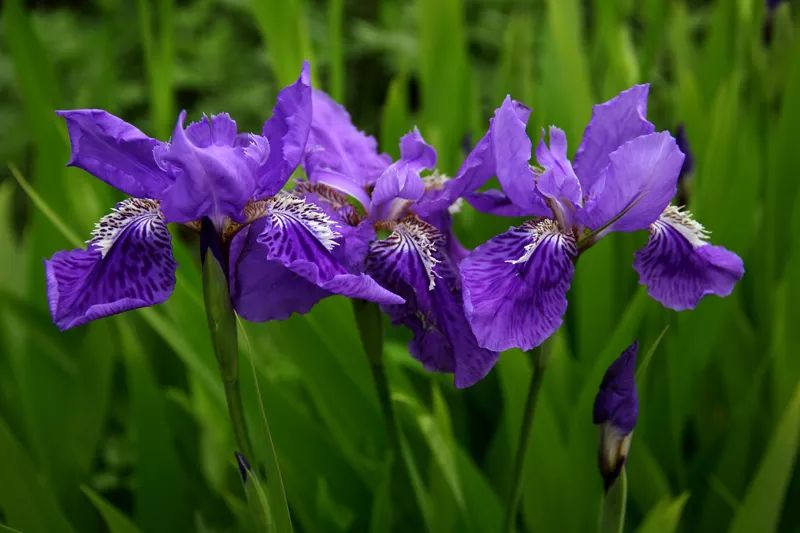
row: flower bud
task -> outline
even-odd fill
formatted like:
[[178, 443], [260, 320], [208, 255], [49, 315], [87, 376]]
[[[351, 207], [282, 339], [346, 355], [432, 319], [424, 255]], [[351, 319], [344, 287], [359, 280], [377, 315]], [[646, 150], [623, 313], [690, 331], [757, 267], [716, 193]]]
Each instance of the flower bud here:
[[638, 414], [638, 401], [635, 380], [635, 371], [638, 342], [634, 342], [610, 366], [604, 376], [594, 403], [593, 422], [600, 427], [600, 440], [598, 453], [599, 467], [607, 490], [616, 479], [625, 463], [629, 451], [631, 438]]

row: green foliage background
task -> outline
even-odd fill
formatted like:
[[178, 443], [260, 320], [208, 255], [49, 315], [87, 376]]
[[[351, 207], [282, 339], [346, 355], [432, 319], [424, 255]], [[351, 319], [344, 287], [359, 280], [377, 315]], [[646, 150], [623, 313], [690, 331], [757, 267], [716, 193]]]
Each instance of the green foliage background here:
[[[605, 367], [634, 338], [640, 338], [640, 418], [629, 463], [628, 530], [643, 532], [698, 531], [800, 531], [800, 478], [796, 466], [800, 428], [800, 151], [800, 32], [797, 4], [784, 3], [768, 18], [762, 0], [681, 1], [477, 0], [247, 0], [44, 2], [3, 1], [0, 39], [0, 160], [17, 166], [41, 200], [35, 207], [4, 164], [0, 170], [0, 521], [9, 531], [247, 531], [251, 520], [235, 465], [222, 388], [204, 321], [196, 243], [191, 233], [175, 230], [178, 285], [168, 304], [104, 320], [61, 335], [51, 323], [46, 306], [42, 259], [71, 246], [69, 232], [83, 239], [120, 195], [89, 175], [64, 166], [68, 158], [66, 131], [54, 108], [102, 107], [165, 139], [180, 108], [195, 117], [228, 110], [245, 130], [256, 130], [269, 115], [276, 90], [296, 77], [303, 57], [312, 60], [314, 82], [347, 105], [358, 125], [379, 137], [382, 149], [396, 155], [398, 137], [416, 123], [440, 153], [440, 170], [452, 173], [507, 92], [534, 107], [531, 133], [552, 122], [566, 129], [574, 151], [594, 104], [637, 82], [652, 81], [650, 116], [660, 129], [686, 128], [696, 162], [687, 204], [713, 233], [713, 241], [741, 254], [748, 270], [731, 298], [706, 298], [694, 312], [670, 313], [646, 297], [629, 265], [646, 235], [614, 235], [581, 257], [571, 295], [567, 326], [557, 337], [524, 474], [523, 516], [528, 531], [593, 531], [603, 487], [595, 466], [596, 429], [591, 424], [592, 399]], [[308, 314], [282, 323], [247, 324], [242, 353], [245, 403], [254, 428], [259, 413], [253, 380], [258, 380], [280, 458], [295, 527], [303, 531], [498, 531], [531, 364], [521, 352], [506, 352], [490, 377], [467, 391], [455, 391], [448, 376], [426, 374], [405, 350], [406, 332], [389, 329], [389, 372], [404, 441], [402, 464], [413, 476], [391, 476], [379, 404], [347, 300], [330, 297]], [[461, 239], [472, 247], [513, 223], [463, 210], [456, 225]], [[59, 230], [41, 206], [50, 207], [64, 225]]]

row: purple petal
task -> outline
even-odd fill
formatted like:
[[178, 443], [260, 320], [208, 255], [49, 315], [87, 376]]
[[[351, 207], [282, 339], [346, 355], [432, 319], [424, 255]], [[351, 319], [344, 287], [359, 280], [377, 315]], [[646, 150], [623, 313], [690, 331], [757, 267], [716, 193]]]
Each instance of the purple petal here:
[[242, 210], [252, 195], [256, 184], [254, 162], [232, 133], [236, 129], [235, 122], [226, 114], [208, 116], [184, 129], [185, 112], [181, 112], [170, 143], [156, 148], [154, 154], [159, 165], [174, 177], [175, 181], [162, 195], [162, 209], [168, 221], [182, 223], [197, 220], [207, 215], [213, 220], [226, 216], [239, 220], [242, 216]]
[[254, 195], [257, 200], [272, 196], [281, 190], [303, 158], [306, 148], [312, 121], [312, 102], [309, 69], [308, 63], [304, 62], [299, 79], [293, 84], [282, 89], [278, 94], [271, 118], [264, 124], [262, 134], [269, 141], [270, 149], [269, 157], [258, 173], [257, 189]]
[[307, 174], [312, 182], [322, 182], [340, 188], [336, 185], [328, 182], [329, 175], [341, 176], [363, 190], [368, 185], [373, 184], [391, 162], [389, 155], [378, 153], [376, 140], [357, 129], [352, 123], [349, 115], [345, 109], [322, 91], [314, 90], [312, 94], [313, 112], [312, 123], [304, 165]]
[[[531, 178], [529, 183], [533, 184], [532, 173], [527, 163], [530, 158], [530, 142], [528, 138], [527, 154], [524, 148], [510, 153], [517, 157], [513, 162], [505, 161], [509, 156], [508, 146], [497, 145], [508, 142], [508, 137], [519, 139], [518, 143], [526, 143], [525, 125], [530, 114], [530, 109], [518, 102], [506, 98], [502, 107], [497, 110], [488, 130], [469, 154], [454, 178], [445, 183], [442, 191], [421, 200], [417, 212], [424, 215], [438, 210], [445, 209], [460, 197], [464, 197], [478, 209], [489, 213], [507, 216], [548, 216], [552, 213], [533, 186], [533, 196], [528, 198], [525, 188], [525, 177]], [[501, 182], [506, 192], [491, 190], [475, 192], [496, 175], [499, 179], [502, 172]], [[520, 187], [515, 185], [516, 177], [513, 169], [517, 167], [522, 167], [523, 192], [519, 191]], [[517, 194], [512, 198], [505, 185], [515, 190]], [[502, 162], [498, 164], [499, 158], [503, 158]], [[522, 196], [521, 203], [516, 203]], [[499, 121], [497, 115], [502, 115]]]
[[453, 264], [457, 265], [468, 255], [469, 251], [459, 241], [453, 229], [453, 217], [448, 209], [430, 214], [422, 220], [434, 226], [443, 235], [446, 242], [444, 253]]
[[454, 261], [447, 254], [448, 244], [445, 236], [432, 226], [417, 218], [409, 218], [397, 224], [392, 234], [386, 239], [373, 243], [367, 261], [367, 271], [383, 285], [404, 298], [406, 303], [399, 305], [383, 305], [383, 309], [391, 318], [393, 323], [406, 326], [413, 332], [413, 338], [409, 345], [410, 352], [427, 370], [454, 373], [455, 385], [460, 388], [470, 386], [484, 377], [496, 363], [498, 354], [478, 346], [466, 320], [461, 303], [461, 290]]
[[362, 272], [369, 245], [375, 238], [375, 231], [371, 221], [363, 220], [357, 209], [349, 202], [348, 197], [337, 190], [322, 183], [311, 183], [307, 181], [299, 181], [292, 193], [303, 198], [307, 201], [320, 207], [336, 224], [336, 229], [343, 236], [338, 245], [332, 250], [333, 256], [351, 272]]
[[549, 210], [543, 200], [536, 187], [534, 173], [529, 164], [531, 153], [532, 144], [526, 132], [527, 117], [529, 113], [520, 113], [518, 106], [507, 96], [501, 107], [497, 110], [491, 126], [493, 151], [496, 164], [496, 174], [504, 191], [514, 204], [528, 211], [549, 214]]
[[237, 313], [248, 320], [256, 322], [287, 319], [292, 313], [305, 314], [321, 299], [332, 294], [287, 268], [281, 262], [267, 260], [267, 248], [258, 242], [258, 236], [264, 231], [267, 224], [267, 219], [260, 219], [245, 227], [231, 240], [230, 255], [230, 269], [231, 297]]
[[171, 253], [171, 238], [157, 203], [151, 200], [132, 198], [119, 203], [112, 213], [100, 219], [86, 250], [80, 249], [58, 252], [50, 259], [45, 261], [48, 297], [52, 318], [59, 329], [66, 330], [93, 320], [128, 310], [160, 303], [168, 298], [174, 288], [176, 264]]
[[481, 212], [501, 216], [513, 217], [530, 216], [534, 216], [534, 214], [515, 205], [504, 192], [496, 189], [489, 189], [489, 190], [472, 193], [465, 196], [465, 199], [477, 210]]
[[610, 365], [604, 376], [594, 403], [593, 414], [593, 424], [611, 423], [621, 434], [628, 434], [635, 428], [638, 412], [638, 403], [635, 379], [636, 359], [638, 347], [638, 342], [634, 342]]
[[[453, 190], [451, 194], [454, 199], [465, 194], [476, 191], [497, 174], [492, 144], [492, 128], [490, 123], [489, 129], [471, 151], [459, 169], [454, 179], [449, 182], [449, 188]], [[520, 105], [519, 112], [527, 117], [529, 110]]]
[[610, 163], [590, 192], [585, 208], [578, 212], [578, 221], [594, 230], [607, 226], [607, 231], [633, 231], [645, 229], [658, 218], [675, 194], [679, 172], [684, 158], [673, 137], [667, 131], [642, 136], [626, 143], [609, 156]]
[[401, 154], [400, 159], [388, 167], [377, 180], [372, 195], [370, 214], [377, 220], [388, 220], [392, 218], [390, 214], [392, 202], [403, 199], [415, 201], [422, 197], [425, 191], [425, 184], [419, 174], [422, 169], [433, 169], [436, 164], [436, 151], [426, 142], [416, 128], [402, 137], [400, 142]]
[[401, 303], [402, 299], [388, 291], [364, 274], [351, 274], [331, 253], [342, 237], [335, 229], [333, 221], [317, 206], [292, 195], [282, 194], [270, 203], [269, 213], [251, 225], [248, 232], [235, 235], [231, 250], [232, 296], [237, 311], [249, 320], [260, 321], [286, 318], [293, 312], [304, 313], [322, 297], [335, 294], [382, 303]]
[[567, 156], [567, 143], [566, 136], [560, 128], [550, 126], [550, 148], [545, 144], [543, 129], [542, 138], [536, 150], [537, 162], [546, 170], [537, 178], [537, 187], [540, 193], [556, 203], [567, 226], [571, 226], [575, 209], [582, 206], [582, 188]]
[[346, 175], [330, 169], [318, 168], [314, 174], [314, 179], [310, 180], [312, 183], [327, 186], [337, 190], [356, 199], [365, 209], [369, 207], [371, 201], [370, 196], [365, 187], [354, 181]]
[[601, 177], [604, 169], [609, 163], [609, 156], [623, 144], [639, 136], [654, 133], [655, 127], [646, 119], [649, 84], [634, 86], [606, 102], [593, 107], [592, 117], [584, 133], [583, 138], [574, 158], [574, 168], [585, 192], [589, 191]]
[[712, 294], [723, 297], [729, 295], [744, 273], [743, 262], [737, 255], [722, 247], [710, 245], [705, 241], [707, 235], [701, 225], [690, 218], [689, 214], [670, 206], [651, 227], [648, 244], [635, 254], [634, 268], [639, 273], [640, 283], [647, 286], [649, 295], [666, 307], [676, 310], [693, 309], [704, 295]]
[[573, 238], [560, 232], [552, 220], [537, 222], [529, 221], [498, 236], [477, 247], [460, 265], [466, 314], [480, 345], [493, 350], [501, 351], [512, 348], [527, 350], [539, 345], [559, 328], [567, 305], [566, 294], [569, 289], [574, 269], [573, 260], [577, 252]]
[[224, 147], [229, 147], [234, 145], [237, 141], [237, 126], [235, 121], [226, 113], [219, 113], [219, 114], [208, 116], [204, 116], [202, 120], [192, 123], [185, 128], [185, 136], [191, 144], [199, 148], [208, 148], [213, 146]]
[[66, 120], [71, 146], [71, 157], [68, 165], [83, 169], [112, 186], [131, 196], [139, 197], [160, 198], [160, 194], [171, 182], [171, 178], [162, 171], [156, 163], [153, 156], [153, 149], [162, 143], [149, 137], [130, 124], [104, 111], [95, 109], [59, 111], [56, 113]]

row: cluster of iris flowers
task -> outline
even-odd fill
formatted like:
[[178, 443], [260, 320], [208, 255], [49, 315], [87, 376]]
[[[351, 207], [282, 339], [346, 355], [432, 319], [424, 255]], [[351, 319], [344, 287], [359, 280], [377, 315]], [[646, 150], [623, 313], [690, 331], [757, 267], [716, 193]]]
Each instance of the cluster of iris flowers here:
[[[83, 169], [130, 196], [99, 221], [85, 249], [58, 252], [45, 263], [52, 320], [63, 330], [119, 312], [164, 302], [174, 288], [176, 268], [167, 223], [180, 223], [197, 229], [207, 219], [220, 238], [232, 303], [238, 314], [251, 321], [281, 320], [293, 313], [306, 313], [320, 299], [335, 294], [376, 302], [397, 323], [414, 332], [409, 351], [430, 370], [454, 373], [456, 387], [470, 386], [489, 373], [502, 349], [534, 349], [561, 326], [575, 262], [581, 252], [611, 232], [649, 230], [649, 241], [635, 256], [634, 267], [652, 297], [673, 310], [691, 309], [707, 294], [728, 295], [744, 272], [741, 259], [731, 251], [708, 243], [708, 233], [686, 210], [671, 204], [684, 156], [670, 132], [657, 132], [646, 116], [648, 85], [637, 85], [595, 108], [573, 161], [568, 160], [565, 132], [551, 126], [548, 146], [543, 132], [531, 164], [532, 143], [525, 131], [530, 109], [508, 97], [496, 111], [487, 131], [452, 179], [436, 172], [436, 152], [415, 129], [400, 139], [401, 158], [395, 161], [378, 152], [375, 140], [354, 127], [346, 110], [320, 90], [310, 88], [307, 65], [297, 82], [283, 89], [260, 134], [240, 133], [228, 114], [217, 114], [184, 126], [185, 112], [181, 113], [169, 142], [153, 139], [117, 117], [100, 110], [60, 111], [67, 123], [72, 150], [70, 164]], [[452, 230], [452, 217], [463, 198], [478, 210], [504, 216], [526, 216], [530, 219], [470, 251], [462, 248]], [[283, 190], [298, 165], [306, 172], [290, 191]], [[502, 189], [479, 190], [495, 176]]]
[[[650, 296], [672, 310], [692, 309], [708, 293], [726, 297], [743, 274], [743, 263], [736, 254], [708, 242], [708, 231], [685, 210], [672, 203], [685, 155], [669, 131], [658, 132], [646, 116], [649, 86], [639, 84], [596, 106], [572, 161], [567, 156], [566, 135], [557, 126], [543, 132], [535, 151], [525, 128], [531, 110], [508, 97], [495, 112], [488, 129], [452, 178], [436, 172], [436, 152], [416, 128], [401, 138], [398, 161], [378, 152], [376, 140], [357, 129], [344, 108], [320, 90], [311, 88], [306, 64], [298, 80], [279, 92], [272, 115], [259, 134], [240, 133], [228, 114], [216, 114], [185, 126], [185, 112], [180, 114], [170, 141], [156, 140], [104, 110], [59, 111], [67, 124], [72, 150], [70, 162], [130, 196], [99, 221], [85, 249], [61, 251], [45, 262], [50, 308], [55, 325], [64, 330], [119, 312], [164, 302], [174, 288], [176, 268], [167, 223], [183, 224], [200, 231], [204, 250], [210, 246], [224, 274], [231, 306], [243, 318], [256, 322], [285, 319], [293, 313], [306, 313], [321, 299], [336, 294], [377, 304], [395, 322], [414, 333], [408, 349], [428, 370], [453, 373], [456, 387], [469, 387], [486, 376], [498, 359], [498, 352], [512, 348], [531, 350], [552, 336], [562, 324], [575, 263], [581, 253], [611, 232], [649, 231], [649, 242], [635, 254], [633, 265]], [[452, 229], [452, 218], [464, 200], [480, 211], [500, 216], [529, 217], [525, 221], [470, 251], [461, 246]], [[630, 434], [635, 416], [635, 399], [628, 405], [614, 427], [618, 435]], [[609, 401], [594, 410], [598, 424], [614, 419], [612, 405], [625, 395], [605, 394]], [[287, 190], [286, 184], [299, 166], [305, 174]], [[491, 178], [497, 178], [500, 189], [484, 188]]]

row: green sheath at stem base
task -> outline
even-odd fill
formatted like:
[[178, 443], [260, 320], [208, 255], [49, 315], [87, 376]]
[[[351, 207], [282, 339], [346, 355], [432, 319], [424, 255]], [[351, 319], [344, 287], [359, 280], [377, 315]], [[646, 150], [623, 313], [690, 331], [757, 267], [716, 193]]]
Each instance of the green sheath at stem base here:
[[598, 530], [601, 533], [622, 533], [624, 529], [627, 494], [627, 483], [626, 468], [623, 466], [617, 479], [613, 482], [604, 496], [603, 501]]

